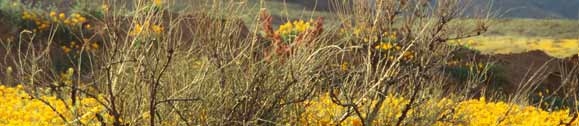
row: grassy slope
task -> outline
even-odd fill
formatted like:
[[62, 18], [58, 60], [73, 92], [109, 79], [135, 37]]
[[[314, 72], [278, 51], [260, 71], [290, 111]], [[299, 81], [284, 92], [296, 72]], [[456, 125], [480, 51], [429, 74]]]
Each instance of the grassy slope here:
[[[493, 0], [495, 1], [487, 0], [472, 0], [473, 7], [469, 7], [469, 12], [477, 12], [479, 7], [486, 8], [492, 2], [492, 8], [505, 18], [541, 18], [539, 19], [548, 18], [576, 19], [577, 19], [579, 15], [579, 11], [576, 6], [579, 6], [579, 1], [575, 0]], [[319, 10], [330, 10], [331, 6], [330, 1], [333, 0], [272, 0], [275, 1], [285, 1], [301, 5], [308, 8], [316, 8]], [[317, 5], [315, 2], [313, 1], [317, 1]]]
[[[511, 19], [497, 19], [493, 20], [493, 25], [487, 35], [514, 36], [528, 36], [537, 37], [560, 38], [575, 38], [579, 37], [579, 21], [575, 20], [555, 19], [540, 19], [518, 18]], [[303, 15], [298, 15], [301, 13], [292, 13], [287, 15], [280, 9], [275, 9], [283, 7], [283, 2], [269, 1], [269, 8], [271, 12], [277, 12], [273, 14], [275, 15], [289, 16], [291, 18], [289, 19], [303, 17]], [[289, 3], [287, 7], [288, 12], [301, 12], [309, 7], [301, 4]], [[315, 16], [331, 16], [331, 13], [322, 11], [323, 12], [316, 12]], [[306, 11], [305, 10], [306, 14], [310, 14], [314, 11]], [[534, 3], [532, 3], [526, 3], [530, 5]]]
[[535, 37], [558, 38], [575, 38], [579, 37], [579, 21], [573, 20], [555, 20], [533, 19], [498, 19], [494, 21], [494, 25], [490, 28], [489, 35], [512, 36]]
[[[536, 50], [536, 48], [531, 48], [527, 46], [521, 46], [527, 43], [541, 43], [549, 45], [566, 45], [560, 43], [559, 39], [577, 39], [579, 36], [579, 20], [555, 19], [542, 19], [520, 18], [512, 18], [510, 19], [492, 19], [489, 31], [482, 36], [472, 39], [478, 42], [485, 42], [473, 45], [483, 52], [506, 53], [515, 53]], [[299, 14], [313, 14], [314, 16], [320, 16], [329, 17], [329, 22], [334, 22], [332, 16], [331, 12], [325, 11], [307, 11], [308, 6], [303, 4], [299, 4], [300, 2], [284, 4], [283, 2], [269, 1], [267, 8], [275, 15], [289, 19], [303, 19], [304, 15]], [[558, 51], [556, 52], [552, 52], [546, 51], [551, 55], [557, 57], [565, 57], [573, 54], [577, 52], [576, 47], [568, 47], [554, 48], [548, 47], [552, 50]], [[466, 19], [460, 19], [462, 20], [457, 20], [461, 26], [472, 26], [475, 24], [474, 20]], [[530, 3], [523, 4], [529, 6], [537, 3], [530, 2]], [[578, 45], [566, 43], [568, 46]], [[543, 11], [543, 13], [553, 13], [548, 11]], [[286, 13], [284, 12], [301, 12], [299, 13]], [[538, 11], [542, 9], [534, 9]], [[278, 25], [280, 22], [276, 22]], [[553, 41], [552, 43], [548, 41]]]

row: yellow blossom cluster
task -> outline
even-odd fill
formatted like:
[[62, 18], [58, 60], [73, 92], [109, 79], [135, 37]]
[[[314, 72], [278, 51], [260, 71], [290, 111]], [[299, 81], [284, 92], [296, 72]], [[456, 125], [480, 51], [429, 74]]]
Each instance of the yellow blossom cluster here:
[[[346, 31], [346, 29], [341, 29], [342, 34], [346, 34], [347, 36], [351, 36], [358, 40], [359, 40], [365, 43], [374, 43], [373, 47], [377, 50], [385, 52], [386, 56], [389, 60], [395, 60], [398, 56], [402, 56], [402, 60], [407, 61], [414, 59], [415, 53], [411, 50], [405, 50], [402, 45], [399, 41], [399, 37], [397, 32], [378, 32], [367, 27], [363, 25], [353, 27], [353, 31], [351, 33]], [[374, 34], [379, 33], [381, 34]]]
[[[106, 111], [105, 107], [98, 103], [96, 99], [90, 98], [84, 98], [77, 100], [77, 104], [73, 105], [70, 99], [62, 100], [53, 96], [42, 96], [38, 98], [32, 98], [29, 94], [24, 91], [24, 87], [20, 85], [16, 87], [7, 87], [3, 85], [0, 85], [0, 111], [0, 125], [15, 126], [40, 125], [75, 125], [79, 124], [90, 125], [112, 125], [112, 117]], [[98, 118], [103, 118], [100, 122]], [[55, 109], [53, 110], [50, 106], [51, 106]]]
[[72, 51], [79, 51], [84, 48], [84, 50], [89, 51], [95, 51], [99, 49], [100, 47], [100, 46], [97, 42], [93, 42], [89, 39], [86, 39], [86, 38], [80, 43], [76, 43], [78, 42], [72, 41], [68, 44], [70, 45], [65, 45], [61, 46], [62, 49], [64, 53], [68, 54], [69, 53]]
[[[523, 126], [552, 126], [563, 125], [571, 122], [572, 125], [578, 125], [577, 120], [572, 120], [573, 116], [568, 109], [553, 111], [547, 111], [531, 106], [524, 106], [502, 102], [488, 102], [485, 98], [475, 99], [457, 102], [449, 99], [444, 98], [442, 99], [434, 99], [426, 100], [422, 103], [415, 106], [407, 112], [407, 120], [422, 119], [431, 119], [431, 122], [423, 125], [454, 126], [468, 125], [471, 126], [488, 126], [492, 125], [503, 126], [510, 126], [514, 125]], [[300, 119], [294, 122], [303, 125], [334, 125], [355, 126], [361, 126], [363, 122], [354, 112], [345, 107], [340, 106], [332, 102], [330, 95], [325, 95], [317, 99], [305, 102], [303, 105], [305, 109]], [[372, 122], [373, 125], [395, 125], [398, 120], [410, 100], [392, 95], [388, 95], [379, 109], [378, 114]], [[363, 98], [358, 106], [363, 118], [365, 118], [367, 111], [374, 109], [367, 106], [376, 106], [376, 101], [371, 101]], [[348, 111], [350, 111], [350, 115], [343, 118]]]
[[37, 12], [29, 11], [24, 11], [22, 15], [22, 19], [28, 21], [35, 22], [33, 23], [37, 26], [32, 30], [35, 31], [42, 31], [47, 29], [51, 26], [55, 24], [63, 24], [67, 26], [75, 26], [84, 25], [85, 28], [90, 29], [91, 25], [85, 23], [88, 22], [87, 18], [83, 16], [78, 13], [73, 13], [69, 16], [68, 16], [64, 13], [58, 13], [55, 11], [46, 12], [42, 11]]
[[365, 25], [359, 25], [351, 28], [349, 28], [353, 30], [349, 30], [346, 28], [342, 28], [340, 31], [341, 33], [347, 35], [345, 36], [350, 36], [356, 39], [360, 39], [362, 42], [367, 43], [371, 42], [386, 43], [394, 43], [398, 42], [398, 36], [397, 32], [381, 32], [374, 28], [369, 27]]
[[149, 22], [151, 21], [145, 21], [142, 23], [134, 23], [133, 29], [129, 32], [129, 35], [133, 36], [137, 36], [142, 34], [147, 35], [151, 34], [152, 33], [157, 34], [157, 35], [162, 33], [164, 30], [163, 26], [160, 24], [153, 24]]
[[109, 11], [109, 6], [107, 4], [103, 4], [102, 6], [101, 4], [101, 9], [104, 13], [108, 13]]
[[[390, 33], [386, 32], [385, 32], [380, 36], [381, 40], [377, 46], [375, 46], [376, 49], [387, 50], [388, 50], [395, 47], [398, 50], [402, 49], [400, 48], [402, 47], [397, 44], [397, 33], [395, 32]], [[376, 36], [375, 35], [372, 39], [364, 38], [364, 42], [375, 41], [379, 38]]]
[[296, 36], [300, 33], [304, 32], [312, 28], [313, 20], [306, 22], [302, 20], [297, 20], [293, 22], [287, 22], [287, 23], [280, 26], [275, 32], [277, 34], [282, 35], [280, 36], [292, 35]]
[[[398, 54], [402, 56], [402, 60], [409, 61], [407, 60], [412, 60], [414, 57], [414, 52], [411, 50], [404, 51], [401, 45], [398, 43], [397, 38], [396, 32], [388, 33], [389, 32], [385, 32], [380, 36], [382, 36], [382, 40], [375, 46], [374, 47], [375, 49], [386, 52], [387, 55], [389, 60], [394, 60]], [[366, 38], [365, 37], [364, 42], [369, 42], [370, 40]], [[378, 39], [376, 37], [374, 41]]]
[[568, 123], [572, 123], [569, 125], [579, 125], [576, 119], [572, 121], [574, 115], [570, 115], [569, 109], [565, 109], [556, 111], [546, 111], [536, 107], [528, 106], [523, 106], [510, 103], [500, 102], [487, 102], [485, 98], [478, 99], [475, 99], [459, 102], [455, 109], [456, 115], [447, 120], [463, 120], [465, 123], [453, 123], [449, 121], [443, 122], [437, 122], [438, 125], [487, 125], [510, 126], [514, 125], [525, 126], [554, 126], [565, 125]]

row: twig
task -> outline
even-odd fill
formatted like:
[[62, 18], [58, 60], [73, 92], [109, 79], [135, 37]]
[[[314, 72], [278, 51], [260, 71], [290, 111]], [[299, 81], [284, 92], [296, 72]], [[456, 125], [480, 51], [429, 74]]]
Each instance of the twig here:
[[181, 112], [182, 111], [177, 110], [177, 109], [171, 101], [169, 101], [170, 106], [174, 109], [176, 109], [176, 112], [180, 119], [184, 122], [186, 122], [184, 123], [188, 126], [191, 126], [191, 124], [189, 124], [189, 122], [184, 116]]
[[121, 124], [120, 119], [120, 115], [116, 109], [116, 102], [115, 104], [116, 99], [114, 95], [112, 90], [113, 90], [111, 74], [111, 66], [109, 65], [106, 70], [107, 76], [108, 85], [107, 83], [108, 88], [107, 92], [109, 96], [110, 109], [112, 110], [111, 113], [113, 115], [114, 119], [113, 125], [116, 126], [120, 126]]
[[156, 105], [157, 105], [156, 100], [157, 89], [160, 83], [160, 80], [164, 73], [171, 63], [173, 57], [174, 51], [173, 49], [169, 49], [167, 58], [168, 57], [167, 61], [164, 65], [160, 72], [155, 81], [151, 86], [150, 91], [151, 89], [150, 97], [151, 101], [150, 102], [150, 108], [149, 112], [150, 116], [150, 124], [151, 126], [155, 126], [155, 119]]
[[561, 123], [567, 126], [571, 126], [574, 121], [578, 118], [578, 114], [574, 114], [573, 118], [567, 123]]
[[405, 108], [402, 112], [402, 114], [398, 119], [396, 126], [400, 126], [405, 118], [407, 117], [407, 114], [412, 107], [412, 103], [413, 105], [417, 97], [418, 92], [421, 90], [421, 83], [419, 83], [415, 85], [414, 90], [414, 91], [410, 100], [408, 104], [406, 104]]
[[160, 104], [170, 102], [168, 103], [177, 102], [189, 102], [203, 100], [199, 98], [183, 98], [181, 99], [168, 99], [155, 102], [155, 104]]
[[[341, 102], [333, 92], [334, 88], [330, 89], [330, 95], [331, 101], [335, 104], [339, 105], [340, 106], [347, 107], [353, 110], [361, 121], [363, 126], [366, 126], [366, 123], [362, 120], [365, 120], [362, 115], [357, 105], [352, 103], [341, 103]], [[345, 120], [348, 116], [343, 116], [341, 120]], [[347, 115], [349, 115], [348, 113]]]
[[52, 109], [52, 111], [56, 113], [64, 122], [68, 122], [66, 118], [59, 112], [58, 111], [57, 109], [48, 102], [46, 100], [39, 98], [33, 97], [33, 98], [38, 100], [40, 101], [46, 105], [50, 108]]

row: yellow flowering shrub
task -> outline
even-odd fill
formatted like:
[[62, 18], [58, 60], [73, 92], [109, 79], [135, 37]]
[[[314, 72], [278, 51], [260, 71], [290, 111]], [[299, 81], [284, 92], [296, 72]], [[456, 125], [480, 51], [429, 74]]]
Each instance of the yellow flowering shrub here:
[[[500, 102], [487, 102], [484, 97], [479, 99], [470, 100], [459, 102], [455, 110], [456, 114], [448, 120], [462, 120], [466, 123], [460, 125], [492, 125], [509, 126], [513, 125], [526, 126], [553, 126], [562, 125], [572, 121], [573, 115], [570, 115], [568, 109], [553, 111], [549, 112], [536, 107], [530, 106], [523, 106], [510, 103]], [[438, 125], [457, 125], [459, 124], [447, 122], [437, 122]], [[572, 123], [572, 125], [578, 125], [575, 119]]]
[[376, 42], [380, 44], [385, 43], [394, 43], [398, 42], [398, 36], [397, 32], [393, 31], [394, 32], [380, 32], [376, 29], [373, 29], [365, 25], [358, 25], [351, 28], [343, 28], [339, 31], [346, 36], [352, 37], [352, 38], [361, 40], [361, 41], [365, 43]]
[[28, 21], [33, 22], [34, 26], [32, 26], [33, 31], [37, 32], [39, 31], [43, 31], [48, 29], [52, 26], [56, 24], [62, 24], [66, 26], [72, 27], [82, 25], [89, 25], [87, 26], [82, 26], [85, 27], [90, 27], [90, 24], [84, 24], [88, 22], [88, 19], [84, 16], [78, 13], [73, 13], [68, 16], [64, 13], [63, 12], [59, 13], [55, 11], [46, 12], [44, 11], [35, 11], [27, 10], [29, 11], [24, 11], [22, 14], [22, 18], [24, 21]]
[[56, 29], [56, 27], [62, 27], [55, 34], [60, 37], [60, 41], [62, 50], [65, 54], [69, 54], [71, 52], [92, 51], [96, 51], [100, 47], [99, 43], [86, 38], [72, 38], [68, 36], [85, 36], [83, 34], [93, 34], [92, 27], [93, 26], [89, 23], [89, 19], [79, 13], [72, 13], [68, 14], [65, 12], [50, 11], [46, 11], [31, 9], [25, 9], [22, 13], [22, 20], [28, 22], [33, 22], [31, 23], [27, 23], [23, 28], [30, 29], [34, 32], [41, 32]]
[[283, 42], [289, 43], [296, 39], [300, 33], [304, 33], [304, 32], [313, 28], [313, 25], [311, 25], [315, 22], [312, 20], [306, 22], [302, 20], [297, 20], [293, 22], [288, 22], [280, 26], [275, 32], [275, 34], [279, 34]]
[[[433, 99], [427, 100], [420, 104], [416, 105], [408, 111], [406, 121], [413, 119], [434, 119], [431, 125], [448, 126], [464, 125], [473, 126], [489, 126], [493, 125], [506, 126], [550, 126], [563, 125], [570, 122], [573, 118], [568, 109], [553, 111], [547, 111], [531, 106], [523, 106], [510, 103], [500, 102], [488, 102], [485, 98], [475, 99], [457, 102], [449, 99], [444, 98], [436, 100]], [[305, 110], [302, 114], [298, 123], [301, 125], [334, 125], [338, 124], [348, 126], [362, 126], [362, 121], [358, 116], [353, 113], [339, 123], [341, 119], [348, 110], [348, 108], [340, 106], [332, 102], [330, 95], [324, 95], [317, 99], [308, 101], [303, 104]], [[402, 114], [402, 112], [409, 100], [401, 97], [397, 97], [393, 95], [389, 95], [380, 107], [378, 116], [373, 121], [373, 125], [394, 125]], [[362, 99], [360, 104], [358, 104], [361, 115], [365, 118], [367, 112], [369, 111], [367, 105], [374, 106], [377, 102]], [[577, 120], [573, 120], [571, 125], [578, 125]]]
[[149, 22], [151, 21], [145, 21], [141, 23], [134, 23], [133, 29], [129, 32], [129, 35], [133, 36], [144, 35], [149, 35], [154, 34], [152, 35], [157, 35], [161, 34], [164, 30], [164, 29], [161, 24], [153, 24]]
[[[33, 99], [29, 94], [25, 92], [23, 86], [11, 87], [7, 87], [3, 85], [0, 85], [0, 125], [12, 125], [16, 126], [31, 125], [57, 125], [78, 124], [80, 123], [88, 125], [101, 125], [101, 123], [107, 123], [104, 125], [112, 125], [112, 116], [108, 115], [105, 107], [98, 103], [96, 99], [90, 98], [84, 98], [77, 100], [78, 105], [72, 105], [71, 100], [70, 99], [63, 101], [54, 96], [41, 96], [40, 99], [44, 100]], [[42, 101], [45, 101], [49, 104], [64, 117], [66, 121], [61, 118], [54, 110]], [[97, 119], [102, 117], [102, 122]]]
[[354, 41], [354, 45], [367, 45], [372, 48], [379, 52], [385, 55], [379, 55], [386, 57], [388, 60], [393, 61], [400, 57], [402, 62], [408, 62], [412, 60], [416, 56], [415, 51], [411, 48], [407, 50], [405, 47], [408, 47], [407, 43], [402, 43], [399, 36], [398, 31], [381, 31], [375, 28], [370, 27], [362, 24], [363, 25], [359, 25], [348, 27], [343, 27], [340, 31], [342, 35], [349, 38]]
[[77, 41], [72, 41], [66, 45], [62, 45], [61, 47], [64, 53], [68, 54], [73, 51], [80, 52], [81, 50], [88, 51], [95, 51], [99, 49], [100, 47], [100, 45], [96, 42], [94, 42], [89, 39], [85, 38], [84, 40], [79, 43], [75, 42]]

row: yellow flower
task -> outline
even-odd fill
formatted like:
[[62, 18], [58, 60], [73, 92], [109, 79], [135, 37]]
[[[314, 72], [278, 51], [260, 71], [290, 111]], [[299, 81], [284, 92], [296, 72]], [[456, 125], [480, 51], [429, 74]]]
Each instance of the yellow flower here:
[[80, 14], [76, 13], [74, 13], [70, 15], [74, 18], [76, 18], [80, 17]]
[[143, 26], [142, 26], [139, 24], [135, 24], [133, 29], [134, 30], [129, 33], [132, 37], [133, 36], [140, 34], [143, 30]]
[[392, 44], [393, 43], [382, 43], [378, 45], [375, 47], [377, 49], [388, 50], [394, 47]]
[[362, 126], [362, 122], [358, 119], [353, 119], [351, 123], [352, 126]]
[[154, 5], [159, 6], [162, 4], [162, 0], [153, 0]]
[[23, 13], [22, 19], [27, 20], [32, 18], [32, 15], [30, 14], [31, 13], [26, 11], [24, 12]]
[[348, 63], [342, 63], [341, 66], [341, 70], [344, 71], [348, 70]]
[[65, 19], [66, 17], [67, 16], [63, 13], [60, 13], [59, 16], [60, 19]]
[[87, 29], [91, 29], [93, 27], [89, 24], [86, 24], [85, 27]]
[[79, 21], [79, 23], [83, 23], [87, 21], [87, 19], [86, 18], [81, 16], [80, 18], [79, 16], [77, 20]]
[[51, 11], [49, 15], [51, 16], [49, 17], [56, 17], [56, 12], [55, 11]]
[[306, 22], [302, 20], [297, 20], [293, 22], [288, 22], [280, 26], [275, 32], [276, 33], [282, 35], [287, 35], [293, 32], [297, 32], [298, 33], [304, 32], [308, 30], [313, 26], [311, 25], [313, 21]]
[[72, 50], [66, 46], [62, 46], [63, 51], [64, 53], [68, 53]]
[[102, 11], [104, 12], [108, 12], [109, 8], [108, 5], [104, 4], [101, 6]]
[[142, 113], [141, 116], [143, 119], [147, 119], [151, 117], [150, 116], [149, 111]]
[[[551, 126], [558, 125], [562, 122], [573, 122], [572, 126], [578, 124], [577, 119], [571, 120], [574, 115], [570, 115], [569, 109], [564, 109], [550, 112], [531, 106], [521, 106], [509, 103], [501, 102], [488, 102], [483, 96], [479, 99], [474, 99], [457, 102], [446, 98], [438, 99], [425, 99], [424, 104], [418, 104], [415, 108], [426, 111], [418, 111], [414, 109], [410, 109], [407, 114], [407, 119], [414, 119], [428, 117], [438, 117], [445, 121], [440, 120], [436, 121], [434, 125], [444, 126], [465, 125], [471, 125], [475, 126], [484, 125], [496, 125], [500, 126], [521, 125], [538, 125]], [[302, 113], [300, 121], [298, 125], [307, 125], [318, 124], [325, 125], [341, 123], [340, 125], [349, 125], [351, 126], [362, 125], [358, 117], [354, 116], [347, 117], [342, 121], [340, 119], [343, 113], [349, 110], [347, 107], [342, 107], [331, 102], [330, 97], [326, 94], [316, 99], [304, 102], [305, 111]], [[405, 106], [410, 101], [402, 97], [397, 97], [393, 94], [389, 94], [380, 107], [379, 112], [379, 116], [372, 123], [376, 125], [394, 125], [395, 121], [393, 122], [387, 120], [394, 120], [401, 116], [402, 112], [405, 108]], [[361, 100], [362, 102], [359, 107], [361, 114], [364, 115], [369, 111], [364, 105], [377, 105], [376, 101], [368, 100]], [[442, 110], [440, 111], [430, 111], [428, 110]]]
[[98, 43], [92, 43], [91, 46], [93, 49], [98, 49], [100, 46], [99, 47]]
[[159, 33], [163, 32], [163, 27], [159, 25], [152, 25], [151, 28], [154, 33]]
[[43, 30], [48, 28], [50, 26], [47, 24], [41, 24], [38, 28], [39, 30]]
[[[106, 108], [100, 105], [95, 99], [89, 98], [80, 98], [76, 110], [74, 111], [64, 106], [71, 106], [71, 99], [59, 99], [53, 96], [46, 94], [39, 94], [45, 96], [35, 97], [33, 99], [31, 95], [27, 94], [24, 90], [27, 89], [22, 84], [15, 87], [7, 87], [3, 85], [0, 85], [0, 108], [0, 119], [0, 125], [66, 125], [69, 123], [63, 121], [60, 116], [55, 113], [52, 109], [54, 109], [60, 113], [67, 120], [73, 120], [77, 117], [72, 113], [82, 115], [80, 119], [81, 123], [91, 125], [102, 125], [97, 123], [88, 123], [91, 122], [100, 122], [98, 118], [93, 113], [100, 113], [103, 118], [104, 125], [112, 125], [112, 119], [110, 114], [100, 112]], [[53, 108], [49, 107], [44, 102], [53, 105]], [[42, 102], [38, 99], [44, 100]], [[40, 90], [44, 90], [41, 87]]]

